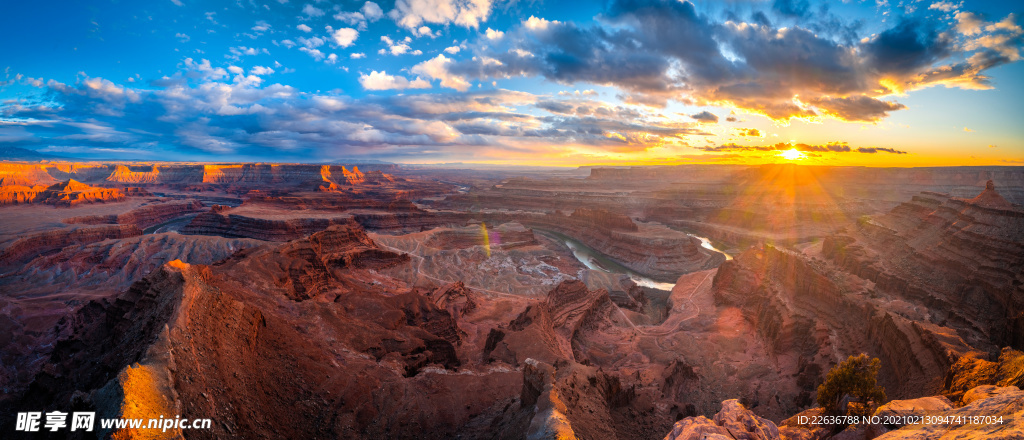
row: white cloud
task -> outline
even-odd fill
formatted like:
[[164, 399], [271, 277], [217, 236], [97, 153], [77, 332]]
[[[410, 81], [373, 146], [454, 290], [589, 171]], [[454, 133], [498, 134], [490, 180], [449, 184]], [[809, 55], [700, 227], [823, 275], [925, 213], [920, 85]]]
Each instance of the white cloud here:
[[444, 48], [444, 52], [451, 54], [457, 54], [461, 49], [460, 47], [456, 46], [452, 46], [445, 49]]
[[303, 14], [304, 14], [308, 17], [319, 17], [324, 15], [324, 11], [321, 9], [311, 5], [312, 4], [305, 4], [302, 10]]
[[300, 24], [296, 26], [297, 29], [303, 32], [307, 32], [307, 33], [312, 31], [312, 28], [305, 24]]
[[1015, 36], [1024, 33], [1024, 29], [1016, 23], [1016, 14], [1010, 13], [1002, 20], [987, 26], [986, 28], [989, 32], [1006, 31]]
[[500, 39], [504, 36], [504, 32], [502, 31], [497, 31], [490, 28], [487, 28], [485, 33], [486, 37], [490, 40], [495, 40]]
[[412, 88], [417, 89], [428, 88], [432, 87], [429, 82], [418, 77], [414, 80], [410, 81], [405, 77], [388, 75], [385, 71], [372, 71], [369, 75], [363, 74], [360, 75], [359, 81], [363, 88], [367, 90], [402, 90]]
[[286, 47], [289, 48], [296, 46], [296, 44], [294, 41], [287, 39], [285, 39], [280, 42], [280, 43]]
[[308, 54], [312, 57], [317, 61], [320, 61], [324, 59], [326, 55], [321, 51], [317, 49], [312, 49], [308, 47], [300, 47], [299, 50]]
[[331, 37], [335, 44], [342, 48], [345, 48], [351, 46], [358, 36], [358, 30], [351, 28], [342, 28], [335, 30], [331, 33]]
[[983, 23], [982, 19], [978, 15], [968, 12], [958, 12], [955, 17], [958, 21], [957, 30], [963, 34], [968, 36], [980, 33]]
[[454, 23], [459, 26], [470, 28], [478, 28], [481, 22], [486, 22], [491, 11], [492, 0], [397, 0], [394, 9], [387, 14], [400, 26], [410, 30], [415, 30], [425, 23], [443, 24]]
[[273, 74], [275, 72], [272, 68], [261, 66], [255, 66], [250, 69], [250, 74], [253, 75], [260, 76]]
[[522, 49], [516, 48], [509, 50], [509, 53], [513, 53], [520, 57], [521, 58], [530, 58], [534, 57], [534, 54], [528, 51]]
[[420, 63], [414, 66], [410, 71], [415, 74], [421, 75], [440, 80], [441, 86], [450, 88], [461, 91], [467, 90], [471, 84], [463, 77], [450, 73], [447, 66], [452, 60], [441, 54], [434, 58]]
[[325, 63], [330, 64], [334, 64], [337, 62], [338, 58], [337, 54], [332, 53], [326, 57]]
[[202, 59], [201, 62], [197, 63], [191, 58], [186, 58], [184, 62], [186, 69], [200, 73], [202, 78], [208, 80], [224, 78], [227, 74], [226, 70], [220, 67], [216, 68], [212, 68], [210, 61], [206, 59]]
[[414, 35], [421, 36], [427, 36], [434, 37], [440, 34], [440, 30], [437, 35], [434, 35], [429, 27], [424, 25], [412, 31]]
[[183, 42], [187, 42], [190, 41], [190, 36], [186, 35], [188, 34], [180, 33], [176, 33], [175, 37], [180, 39], [182, 43]]
[[336, 19], [352, 26], [356, 26], [360, 30], [365, 30], [367, 27], [367, 22], [374, 22], [380, 19], [383, 15], [383, 11], [376, 3], [370, 2], [366, 2], [359, 11], [347, 12], [339, 12], [333, 16]]
[[526, 28], [534, 31], [541, 30], [545, 30], [551, 24], [559, 24], [559, 21], [550, 21], [543, 18], [538, 18], [531, 15], [531, 17], [525, 21], [523, 23]]
[[354, 53], [350, 54], [350, 56], [351, 59], [358, 59], [365, 58], [365, 54], [363, 53]]
[[942, 1], [931, 4], [928, 9], [931, 10], [939, 10], [943, 12], [949, 12], [959, 7], [961, 5], [954, 4], [950, 2], [945, 1]]
[[244, 70], [240, 67], [236, 66], [234, 66], [233, 65], [228, 67], [228, 71], [234, 74], [243, 74]]
[[376, 21], [383, 17], [383, 11], [378, 4], [370, 1], [367, 1], [364, 5], [360, 10], [360, 11], [365, 18], [371, 22]]
[[323, 38], [317, 37], [306, 38], [304, 37], [299, 37], [298, 42], [307, 48], [312, 49], [322, 46], [326, 42]]
[[171, 2], [177, 6], [184, 6], [183, 2], [180, 0], [171, 0]]
[[269, 30], [272, 26], [265, 21], [261, 20], [260, 20], [256, 22], [256, 23], [252, 28], [253, 31], [258, 32], [263, 32]]
[[264, 48], [260, 48], [241, 46], [236, 47], [230, 47], [229, 51], [235, 59], [239, 58], [244, 55], [245, 56], [251, 56], [261, 54], [269, 54], [268, 50]]
[[411, 38], [407, 37], [400, 42], [396, 42], [387, 36], [381, 36], [381, 41], [387, 45], [388, 49], [382, 49], [377, 53], [384, 54], [389, 53], [396, 56], [410, 52], [411, 47], [406, 43], [411, 42]]
[[360, 29], [365, 29], [366, 17], [362, 13], [358, 12], [340, 12], [332, 16], [337, 20], [341, 21], [347, 24], [356, 26], [356, 25], [360, 27]]
[[422, 55], [423, 52], [420, 50], [413, 50], [415, 51], [411, 52], [411, 55], [417, 56]]

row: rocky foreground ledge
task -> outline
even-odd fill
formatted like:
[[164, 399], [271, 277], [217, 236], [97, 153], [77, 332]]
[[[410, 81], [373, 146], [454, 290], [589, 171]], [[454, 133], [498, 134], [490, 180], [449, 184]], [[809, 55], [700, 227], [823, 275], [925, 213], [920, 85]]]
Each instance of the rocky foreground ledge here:
[[[1001, 387], [983, 384], [968, 391], [962, 396], [959, 408], [942, 395], [908, 400], [894, 400], [878, 408], [873, 415], [884, 421], [913, 420], [917, 417], [927, 417], [931, 420], [940, 419], [950, 422], [945, 424], [855, 424], [835, 434], [826, 426], [807, 423], [820, 413], [820, 408], [809, 409], [778, 424], [756, 415], [735, 399], [724, 401], [721, 409], [712, 419], [702, 416], [684, 418], [675, 424], [664, 440], [864, 440], [877, 439], [882, 440], [971, 439], [1015, 440], [1024, 439], [1024, 391], [1014, 386]], [[1000, 417], [1003, 423], [992, 422]]]

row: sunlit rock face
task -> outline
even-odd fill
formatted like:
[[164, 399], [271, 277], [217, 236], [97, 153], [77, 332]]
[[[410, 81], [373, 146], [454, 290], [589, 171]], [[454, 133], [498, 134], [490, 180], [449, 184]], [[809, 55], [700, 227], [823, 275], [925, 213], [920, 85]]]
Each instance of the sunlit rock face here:
[[970, 200], [937, 193], [923, 193], [896, 207], [888, 214], [859, 221], [842, 232], [825, 240], [823, 251], [825, 256], [850, 272], [875, 283], [877, 290], [927, 305], [933, 310], [932, 322], [953, 328], [968, 341], [983, 351], [992, 352], [1005, 345], [1021, 348], [1024, 343], [1024, 273], [1020, 269], [1024, 264], [1024, 208], [1010, 204], [999, 194], [990, 180], [985, 190]]

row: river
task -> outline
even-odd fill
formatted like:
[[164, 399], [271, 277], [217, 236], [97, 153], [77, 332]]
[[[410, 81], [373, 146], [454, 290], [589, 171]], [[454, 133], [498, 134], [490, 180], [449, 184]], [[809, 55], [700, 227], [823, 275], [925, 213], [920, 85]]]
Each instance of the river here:
[[688, 233], [686, 234], [690, 236], [696, 238], [702, 242], [701, 246], [705, 248], [714, 252], [720, 253], [725, 256], [726, 260], [732, 260], [732, 256], [725, 252], [721, 250], [714, 247], [708, 238], [699, 236], [692, 234]]
[[151, 234], [169, 232], [176, 232], [191, 222], [198, 214], [194, 213], [174, 218], [157, 225], [147, 228], [142, 232], [145, 234]]
[[[560, 233], [552, 231], [534, 229], [538, 232], [563, 242], [572, 252], [576, 259], [590, 269], [610, 273], [618, 273], [628, 275], [637, 285], [660, 290], [671, 291], [675, 284], [660, 282], [652, 279], [628, 268], [601, 253], [570, 237]], [[725, 255], [726, 259], [732, 259], [729, 255], [713, 247], [710, 241], [706, 238], [688, 234], [700, 240], [705, 248]]]

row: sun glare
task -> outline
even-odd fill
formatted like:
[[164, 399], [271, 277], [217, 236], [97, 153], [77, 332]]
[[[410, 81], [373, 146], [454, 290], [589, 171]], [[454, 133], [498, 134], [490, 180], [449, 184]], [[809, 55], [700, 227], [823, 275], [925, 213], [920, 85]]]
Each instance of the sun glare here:
[[805, 158], [807, 156], [802, 152], [792, 148], [781, 152], [778, 154], [783, 158], [787, 160], [800, 160]]

